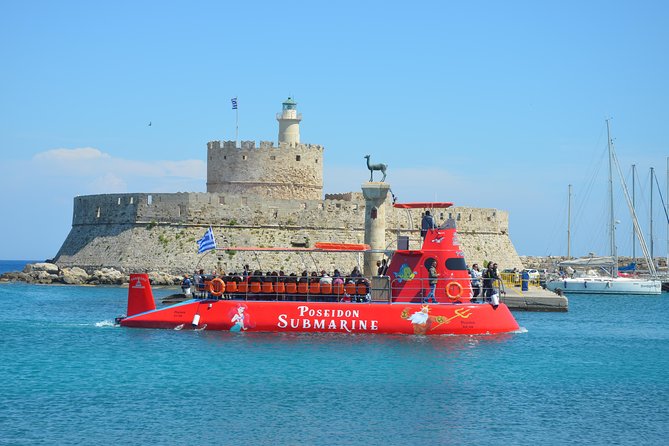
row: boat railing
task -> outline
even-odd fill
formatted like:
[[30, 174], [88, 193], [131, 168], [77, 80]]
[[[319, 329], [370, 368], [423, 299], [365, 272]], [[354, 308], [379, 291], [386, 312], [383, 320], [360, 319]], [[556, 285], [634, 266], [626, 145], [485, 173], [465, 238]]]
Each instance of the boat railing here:
[[[233, 282], [213, 284], [214, 280], [208, 280], [196, 286], [192, 294], [197, 299], [223, 299], [277, 301], [336, 302], [393, 302], [393, 295], [419, 301], [426, 299], [430, 290], [430, 278], [413, 278], [409, 280], [398, 278], [392, 279], [388, 276], [374, 276], [370, 278], [357, 278], [355, 281], [349, 278], [347, 282], [335, 284], [317, 281], [307, 282], [284, 282], [285, 278], [274, 277], [275, 281], [253, 282]], [[504, 285], [501, 279], [493, 279], [492, 287], [487, 292], [484, 280], [479, 280], [480, 286], [473, 286], [471, 278], [453, 278], [437, 278], [437, 288], [446, 290], [437, 294], [443, 299], [444, 292], [453, 302], [461, 298], [475, 300], [486, 295], [503, 292]]]
[[[492, 279], [490, 286], [487, 286], [488, 282], [484, 282], [484, 279], [473, 279], [470, 277], [450, 277], [446, 278], [436, 278], [437, 282], [436, 289], [444, 291], [436, 293], [443, 301], [444, 293], [448, 299], [446, 302], [455, 301], [469, 301], [473, 302], [484, 301], [484, 295], [488, 297], [493, 294], [501, 294], [505, 293], [505, 287], [502, 279]], [[412, 301], [426, 300], [430, 292], [430, 281], [436, 279], [424, 278], [412, 278], [408, 280], [400, 278], [396, 278], [391, 281], [391, 287], [392, 295], [398, 297], [403, 300], [408, 298]]]
[[345, 283], [321, 282], [310, 277], [306, 280], [292, 277], [271, 276], [269, 281], [266, 276], [263, 281], [231, 281], [213, 284], [214, 280], [206, 280], [202, 283], [195, 286], [193, 296], [198, 299], [224, 299], [247, 300], [282, 301], [333, 302], [390, 302], [391, 296], [388, 276], [375, 276], [370, 279], [364, 278], [347, 278]]

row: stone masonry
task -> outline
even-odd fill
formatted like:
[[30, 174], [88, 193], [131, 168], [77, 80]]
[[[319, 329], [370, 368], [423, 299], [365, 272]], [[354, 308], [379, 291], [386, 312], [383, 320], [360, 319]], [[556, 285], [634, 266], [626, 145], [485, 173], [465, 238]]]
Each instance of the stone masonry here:
[[[238, 271], [245, 264], [267, 271], [282, 269], [287, 272], [319, 269], [348, 271], [361, 260], [350, 254], [318, 254], [313, 257], [288, 253], [253, 253], [234, 250], [198, 255], [196, 242], [211, 224], [220, 248], [233, 246], [280, 247], [297, 247], [312, 246], [316, 241], [363, 243], [365, 202], [359, 193], [336, 195], [347, 199], [303, 200], [281, 200], [214, 193], [191, 193], [83, 195], [75, 198], [72, 230], [54, 260], [61, 267], [80, 267], [88, 271], [105, 267], [113, 267], [126, 273], [138, 271], [162, 271], [174, 274], [190, 272], [195, 269]], [[508, 236], [508, 213], [494, 209], [455, 207], [434, 213], [439, 223], [450, 217], [456, 221], [463, 251], [469, 264], [491, 260], [498, 262], [502, 268], [523, 266]], [[421, 212], [396, 209], [389, 206], [386, 213], [386, 238], [389, 249], [394, 249], [398, 234], [411, 236], [411, 248], [419, 248]]]

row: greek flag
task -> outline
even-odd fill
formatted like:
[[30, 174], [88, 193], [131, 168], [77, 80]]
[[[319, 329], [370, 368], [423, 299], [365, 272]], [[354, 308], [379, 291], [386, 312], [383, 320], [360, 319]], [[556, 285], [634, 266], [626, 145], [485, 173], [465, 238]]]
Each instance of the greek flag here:
[[232, 108], [234, 110], [236, 110], [238, 107], [237, 101], [237, 97], [233, 98], [231, 98]]
[[216, 244], [211, 226], [209, 229], [205, 233], [203, 237], [197, 241], [198, 245], [198, 255], [212, 249], [216, 249]]

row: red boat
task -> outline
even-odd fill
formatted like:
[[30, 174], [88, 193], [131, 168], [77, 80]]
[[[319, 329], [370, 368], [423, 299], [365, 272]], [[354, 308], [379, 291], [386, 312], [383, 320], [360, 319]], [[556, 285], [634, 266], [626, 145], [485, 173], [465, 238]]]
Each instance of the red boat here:
[[[156, 308], [147, 274], [131, 274], [129, 287], [127, 316], [118, 320], [124, 327], [265, 332], [324, 332], [438, 335], [447, 334], [492, 334], [518, 331], [519, 326], [506, 305], [471, 301], [472, 292], [464, 255], [460, 249], [454, 225], [447, 225], [428, 230], [420, 250], [401, 249], [391, 252], [383, 251], [389, 258], [387, 275], [373, 277], [355, 284], [284, 283], [281, 278], [265, 283], [231, 282], [215, 279], [209, 282], [203, 298], [196, 298], [162, 308]], [[313, 248], [303, 248], [299, 251], [318, 252], [348, 252], [379, 253], [362, 244], [318, 244]], [[430, 290], [428, 269], [435, 260], [439, 276], [435, 294], [438, 303], [425, 303]], [[427, 207], [427, 203], [395, 204], [403, 208]], [[449, 207], [451, 203], [431, 203], [430, 207]], [[261, 248], [235, 248], [224, 249], [244, 250], [261, 250]]]

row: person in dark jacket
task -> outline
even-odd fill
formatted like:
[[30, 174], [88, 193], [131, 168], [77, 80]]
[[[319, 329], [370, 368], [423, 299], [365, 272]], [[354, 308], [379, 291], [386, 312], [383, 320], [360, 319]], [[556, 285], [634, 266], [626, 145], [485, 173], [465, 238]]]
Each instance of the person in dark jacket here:
[[429, 210], [427, 211], [426, 211], [422, 219], [421, 224], [421, 237], [425, 239], [426, 233], [427, 235], [428, 230], [436, 228], [436, 224], [432, 215], [431, 215]]

